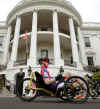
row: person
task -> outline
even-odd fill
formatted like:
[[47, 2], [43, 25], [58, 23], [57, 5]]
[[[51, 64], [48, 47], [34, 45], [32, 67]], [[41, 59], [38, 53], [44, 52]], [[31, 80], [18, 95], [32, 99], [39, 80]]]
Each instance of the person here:
[[25, 75], [25, 72], [23, 72], [23, 68], [20, 68], [20, 70], [15, 76], [16, 83], [15, 88], [15, 94], [18, 96], [22, 95], [23, 87], [23, 83], [21, 83], [21, 82]]
[[[48, 68], [49, 60], [50, 59], [45, 58], [47, 59], [41, 59], [41, 64], [40, 62], [41, 66], [41, 74], [43, 78], [45, 84], [48, 85], [50, 84], [56, 87], [57, 87], [58, 82], [57, 82], [60, 78], [60, 76], [59, 76], [52, 78], [50, 74], [50, 73], [47, 68]], [[70, 77], [71, 76], [70, 73], [65, 73], [64, 75], [64, 79], [66, 79]]]
[[10, 92], [11, 85], [10, 81], [6, 79], [6, 85], [5, 85], [7, 90]]

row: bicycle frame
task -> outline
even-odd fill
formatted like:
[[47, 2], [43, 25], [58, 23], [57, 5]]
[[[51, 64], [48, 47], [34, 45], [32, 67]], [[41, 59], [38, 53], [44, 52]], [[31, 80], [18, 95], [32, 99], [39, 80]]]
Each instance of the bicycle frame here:
[[52, 93], [54, 92], [44, 89], [46, 88], [34, 88], [32, 87], [33, 83], [33, 79], [34, 81], [36, 79], [35, 74], [33, 71], [30, 76], [30, 79], [28, 89], [30, 90], [34, 90], [43, 91], [48, 94], [52, 96], [54, 96], [56, 95]]
[[32, 89], [32, 84], [33, 82], [31, 81], [35, 80], [35, 73], [33, 72], [31, 72], [29, 84], [29, 87], [27, 88]]

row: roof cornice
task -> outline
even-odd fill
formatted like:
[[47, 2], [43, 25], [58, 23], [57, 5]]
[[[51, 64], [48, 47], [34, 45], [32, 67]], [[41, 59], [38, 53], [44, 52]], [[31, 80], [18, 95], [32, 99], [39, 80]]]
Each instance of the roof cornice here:
[[100, 22], [84, 22], [81, 27], [81, 29], [86, 30], [95, 30], [93, 31], [98, 30], [100, 31]]
[[79, 13], [72, 5], [69, 1], [63, 0], [23, 0], [17, 4], [9, 14], [7, 18], [7, 23], [12, 15], [13, 17], [13, 14], [17, 12], [19, 10], [25, 7], [30, 6], [33, 4], [38, 3], [43, 3], [43, 2], [47, 3], [51, 3], [56, 4], [65, 8], [69, 9], [70, 10], [77, 16], [81, 23], [82, 23], [82, 19]]

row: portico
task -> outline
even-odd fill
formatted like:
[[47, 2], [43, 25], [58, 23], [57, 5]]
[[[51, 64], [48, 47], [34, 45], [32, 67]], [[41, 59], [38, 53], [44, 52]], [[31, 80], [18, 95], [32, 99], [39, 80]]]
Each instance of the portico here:
[[[52, 23], [54, 24], [51, 24], [52, 28], [49, 28], [52, 30], [42, 30], [44, 31], [39, 30], [38, 25], [38, 15], [39, 11], [35, 10], [33, 11], [32, 22], [32, 32], [27, 33], [30, 34], [30, 48], [29, 57], [27, 63], [27, 65], [36, 66], [37, 64], [37, 48], [38, 50], [37, 45], [38, 40], [36, 39], [40, 39], [37, 37], [43, 37], [43, 35], [45, 36], [44, 41], [45, 43], [46, 41], [45, 39], [47, 37], [49, 38], [52, 37], [52, 45], [53, 49], [52, 52], [52, 56], [54, 60], [54, 65], [59, 65], [57, 66], [64, 65], [64, 60], [61, 59], [61, 49], [62, 49], [60, 44], [61, 42], [60, 38], [61, 40], [62, 38], [60, 37], [65, 37], [66, 40], [70, 40], [71, 44], [72, 54], [74, 64], [78, 67], [82, 65], [79, 64], [81, 64], [79, 58], [77, 43], [76, 38], [74, 27], [74, 23], [72, 22], [74, 22], [72, 17], [66, 17], [66, 22], [68, 22], [69, 30], [70, 34], [66, 34], [59, 31], [59, 23], [60, 23], [58, 19], [58, 14], [57, 10], [52, 11]], [[14, 35], [12, 48], [9, 64], [8, 66], [13, 67], [15, 62], [16, 62], [17, 58], [18, 50], [19, 39], [22, 38], [19, 36], [21, 36], [20, 32], [21, 22], [21, 16], [17, 16], [16, 20], [15, 33]], [[63, 44], [67, 45], [66, 42]], [[66, 24], [66, 28], [68, 28], [67, 26]], [[24, 37], [24, 33], [23, 36], [21, 37]], [[25, 46], [25, 45], [26, 44], [22, 45]], [[67, 53], [66, 54], [67, 56]]]
[[[31, 1], [30, 0], [27, 4], [27, 8], [23, 8], [21, 12], [19, 12], [15, 13], [16, 17], [12, 14], [14, 13], [12, 11], [9, 16], [7, 21], [8, 23], [8, 36], [7, 41], [11, 42], [6, 45], [6, 49], [5, 56], [7, 60], [5, 60], [4, 64], [8, 63], [8, 68], [14, 68], [12, 67], [16, 66], [16, 61], [20, 66], [20, 61], [18, 60], [23, 60], [23, 64], [27, 66], [32, 65], [30, 66], [34, 66], [34, 67], [38, 65], [38, 59], [42, 57], [41, 56], [43, 53], [46, 54], [51, 61], [52, 65], [57, 66], [66, 66], [71, 65], [79, 69], [82, 69], [82, 65], [80, 61], [79, 52], [79, 47], [78, 42], [79, 44], [78, 36], [81, 35], [80, 31], [76, 31], [79, 30], [81, 23], [80, 19], [81, 19], [76, 10], [75, 9], [76, 13], [74, 15], [74, 12], [67, 8], [63, 10], [61, 7], [62, 7], [59, 3], [59, 5], [55, 3], [56, 6], [50, 5], [54, 3], [53, 2], [48, 0], [45, 3], [45, 5], [47, 6], [43, 7], [43, 1], [39, 1], [40, 3], [40, 5], [34, 2], [34, 4], [35, 6], [30, 5], [29, 2], [31, 3]], [[25, 30], [29, 31], [28, 32], [28, 52], [27, 61], [25, 61], [26, 59], [26, 50], [25, 46], [26, 46], [25, 40], [23, 40], [23, 38], [25, 35]], [[66, 1], [66, 5], [71, 6], [70, 9], [72, 6], [67, 2]], [[65, 6], [66, 7], [64, 3], [63, 6]], [[58, 2], [61, 3], [61, 1]], [[8, 53], [9, 55], [9, 56], [7, 55]], [[37, 9], [36, 7], [37, 5]], [[27, 9], [27, 13], [26, 11]], [[9, 48], [8, 46], [9, 44]]]

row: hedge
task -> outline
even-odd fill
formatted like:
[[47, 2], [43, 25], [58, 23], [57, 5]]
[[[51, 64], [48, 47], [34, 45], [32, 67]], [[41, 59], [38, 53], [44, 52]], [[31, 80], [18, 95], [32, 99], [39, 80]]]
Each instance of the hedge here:
[[100, 80], [100, 70], [99, 72], [95, 72], [92, 77], [94, 80]]

